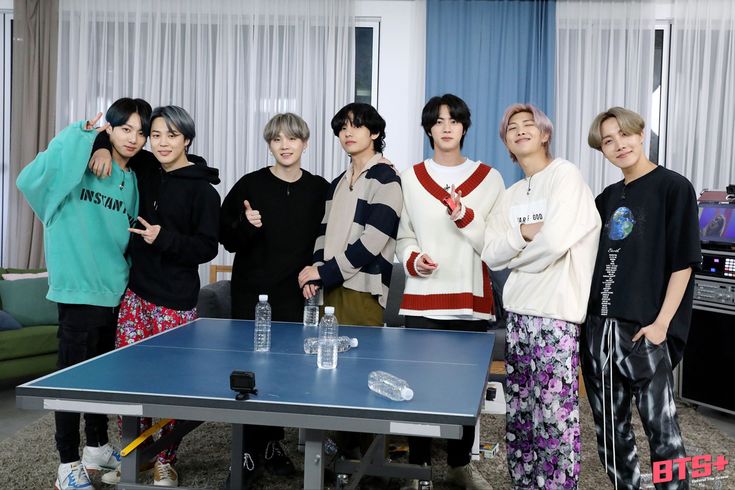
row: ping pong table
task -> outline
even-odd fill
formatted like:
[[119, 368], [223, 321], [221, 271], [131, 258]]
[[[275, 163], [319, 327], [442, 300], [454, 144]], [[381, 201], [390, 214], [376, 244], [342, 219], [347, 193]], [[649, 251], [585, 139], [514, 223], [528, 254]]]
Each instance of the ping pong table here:
[[[140, 463], [204, 421], [224, 422], [233, 425], [232, 468], [242, 468], [242, 425], [247, 424], [303, 428], [305, 438], [304, 489], [323, 488], [324, 455], [322, 442], [325, 430], [424, 436], [453, 439], [461, 438], [462, 427], [475, 425], [483, 401], [495, 334], [399, 328], [340, 326], [340, 334], [358, 338], [360, 346], [340, 355], [336, 370], [323, 370], [316, 367], [316, 357], [303, 352], [303, 339], [317, 335], [316, 328], [294, 323], [273, 322], [271, 352], [253, 351], [253, 322], [240, 320], [199, 319], [153, 337], [21, 385], [15, 389], [19, 408], [123, 415], [123, 446], [137, 437], [136, 417], [172, 418], [182, 420], [175, 433], [123, 459], [119, 489], [149, 488], [137, 482]], [[396, 402], [379, 396], [367, 388], [368, 372], [381, 369], [407, 380], [415, 394], [411, 401]], [[236, 400], [228, 379], [233, 370], [255, 371], [257, 394], [246, 400]], [[392, 471], [382, 466], [383, 453], [373, 444], [371, 456], [353, 468], [358, 475], [379, 473], [390, 476], [406, 475], [402, 468]], [[231, 488], [240, 488], [242, 472], [232, 471]]]

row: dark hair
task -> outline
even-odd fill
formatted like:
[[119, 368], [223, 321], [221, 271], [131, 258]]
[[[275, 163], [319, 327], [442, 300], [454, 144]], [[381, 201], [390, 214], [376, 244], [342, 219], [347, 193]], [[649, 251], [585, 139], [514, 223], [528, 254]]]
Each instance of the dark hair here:
[[138, 98], [134, 99], [130, 98], [120, 98], [115, 101], [108, 109], [104, 118], [110, 125], [113, 128], [126, 124], [131, 115], [137, 113], [141, 120], [141, 125], [144, 135], [147, 137], [150, 131], [151, 111], [151, 106], [145, 100]]
[[192, 118], [187, 111], [180, 107], [172, 105], [159, 107], [155, 108], [151, 115], [151, 124], [158, 116], [163, 118], [169, 131], [177, 131], [183, 135], [185, 139], [189, 139], [189, 143], [186, 147], [187, 154], [195, 135], [195, 124]]
[[371, 135], [378, 134], [378, 137], [373, 142], [374, 151], [377, 153], [383, 152], [385, 145], [385, 131], [386, 123], [375, 108], [368, 104], [364, 103], [350, 103], [342, 108], [331, 120], [331, 126], [335, 136], [338, 136], [340, 131], [344, 124], [350, 121], [354, 127], [365, 127], [369, 130]]
[[438, 96], [433, 97], [427, 102], [422, 111], [422, 115], [421, 124], [429, 140], [432, 150], [434, 147], [434, 142], [431, 133], [431, 129], [436, 123], [439, 116], [441, 105], [447, 105], [450, 117], [463, 125], [463, 134], [460, 143], [460, 149], [463, 146], [465, 135], [471, 125], [471, 113], [469, 108], [465, 102], [460, 98], [452, 94], [445, 94], [440, 97]]

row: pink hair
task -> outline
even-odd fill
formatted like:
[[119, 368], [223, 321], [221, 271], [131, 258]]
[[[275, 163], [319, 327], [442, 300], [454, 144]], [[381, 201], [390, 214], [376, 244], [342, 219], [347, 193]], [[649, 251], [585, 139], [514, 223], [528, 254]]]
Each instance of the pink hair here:
[[[553, 124], [545, 113], [533, 105], [528, 103], [525, 104], [517, 103], [509, 106], [505, 111], [500, 123], [499, 134], [501, 141], [507, 146], [505, 138], [509, 124], [510, 119], [516, 114], [523, 112], [531, 113], [535, 123], [542, 135], [548, 135], [548, 139], [544, 144], [547, 157], [551, 158], [550, 147], [553, 134]], [[517, 159], [514, 154], [509, 151], [510, 158], [516, 163]]]

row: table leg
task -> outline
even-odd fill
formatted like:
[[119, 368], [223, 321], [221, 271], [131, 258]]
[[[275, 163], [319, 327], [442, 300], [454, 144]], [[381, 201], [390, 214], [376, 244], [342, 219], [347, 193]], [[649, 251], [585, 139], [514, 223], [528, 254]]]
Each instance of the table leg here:
[[243, 476], [244, 433], [244, 426], [241, 424], [232, 424], [231, 461], [231, 468], [230, 489], [240, 490], [242, 488]]
[[324, 482], [324, 463], [323, 440], [324, 430], [304, 429], [305, 444], [304, 467], [304, 489], [308, 490], [319, 489], [323, 488]]
[[[129, 483], [137, 483], [140, 465], [140, 452], [136, 450], [121, 460], [121, 481]], [[122, 416], [122, 447], [125, 447], [138, 437], [139, 433], [138, 418], [131, 416]]]

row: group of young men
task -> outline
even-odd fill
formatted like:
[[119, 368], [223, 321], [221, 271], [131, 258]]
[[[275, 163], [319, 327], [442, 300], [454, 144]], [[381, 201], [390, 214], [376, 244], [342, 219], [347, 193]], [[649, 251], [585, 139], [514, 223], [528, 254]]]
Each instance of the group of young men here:
[[[630, 421], [633, 395], [648, 436], [653, 462], [685, 456], [673, 401], [672, 369], [681, 358], [691, 315], [692, 270], [700, 261], [696, 198], [691, 184], [678, 174], [650, 162], [643, 151], [644, 120], [636, 113], [616, 106], [598, 115], [590, 127], [588, 143], [623, 172], [623, 179], [595, 198], [575, 165], [550, 153], [553, 127], [547, 116], [531, 104], [514, 104], [502, 115], [499, 136], [526, 176], [506, 189], [500, 173], [489, 165], [465, 157], [461, 150], [472, 120], [470, 110], [461, 98], [448, 94], [428, 100], [420, 120], [434, 155], [399, 174], [383, 155], [386, 122], [370, 104], [350, 103], [335, 114], [330, 126], [351, 160], [347, 169], [330, 183], [300, 167], [310, 136], [308, 125], [297, 114], [278, 114], [269, 121], [262, 134], [276, 162], [244, 176], [229, 191], [218, 214], [213, 212], [209, 192], [185, 179], [216, 184], [211, 168], [188, 163], [181, 181], [174, 179], [166, 158], [181, 145], [187, 152], [194, 133], [181, 118], [168, 116], [159, 131], [182, 139], [183, 144], [153, 145], [155, 158], [134, 168], [139, 183], [126, 165], [142, 148], [151, 123], [141, 102], [107, 113], [109, 142], [94, 144], [94, 122], [80, 122], [63, 131], [18, 179], [18, 184], [45, 225], [51, 299], [60, 303], [60, 368], [111, 349], [116, 325], [119, 346], [148, 336], [129, 316], [139, 309], [154, 308], [149, 320], [159, 332], [196, 316], [191, 300], [176, 294], [199, 289], [196, 266], [210, 260], [218, 239], [235, 257], [232, 278], [232, 317], [252, 320], [258, 295], [268, 293], [274, 320], [301, 322], [304, 300], [319, 295], [323, 304], [334, 306], [341, 324], [381, 326], [395, 257], [403, 265], [407, 278], [400, 311], [408, 328], [485, 331], [495, 316], [490, 270], [511, 270], [502, 295], [508, 322], [506, 346], [507, 460], [513, 488], [577, 489], [580, 467], [578, 372], [580, 362], [596, 424], [599, 455], [615, 488], [639, 489], [640, 473]], [[57, 444], [61, 457], [56, 488], [91, 488], [87, 472], [105, 470], [108, 483], [118, 477], [119, 453], [108, 444], [105, 416], [85, 415], [87, 444], [79, 462], [78, 414], [57, 414]], [[263, 471], [290, 476], [295, 468], [281, 443], [284, 429], [249, 426], [243, 463], [247, 486]], [[460, 440], [447, 441], [447, 482], [469, 490], [492, 488], [469, 461], [475, 427], [466, 427]], [[167, 188], [188, 185], [199, 198], [189, 205], [196, 218], [190, 221], [162, 200], [171, 195]], [[125, 256], [130, 226], [133, 269], [175, 270], [170, 277], [181, 282], [175, 290], [129, 270]], [[157, 457], [155, 485], [176, 486], [175, 447]], [[431, 439], [409, 437], [409, 463], [431, 464]], [[77, 269], [57, 255], [60, 245], [94, 261], [94, 266]], [[339, 443], [344, 451], [359, 450], [362, 438], [345, 436]], [[120, 206], [99, 206], [89, 192], [122, 201]], [[89, 284], [108, 283], [103, 294], [87, 294]], [[689, 488], [686, 478], [659, 488]], [[148, 189], [138, 205], [137, 187]], [[123, 312], [116, 311], [124, 292]]]

